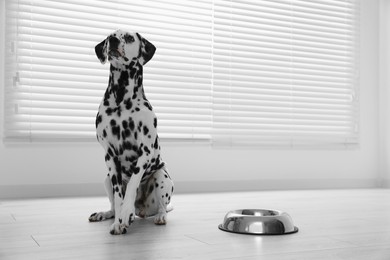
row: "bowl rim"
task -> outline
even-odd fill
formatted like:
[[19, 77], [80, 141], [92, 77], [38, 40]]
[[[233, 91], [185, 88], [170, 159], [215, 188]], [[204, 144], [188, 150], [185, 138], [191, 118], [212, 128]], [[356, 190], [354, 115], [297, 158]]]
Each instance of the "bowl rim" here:
[[[234, 217], [251, 219], [255, 218], [260, 219], [267, 219], [272, 218], [277, 219], [281, 217], [288, 217], [292, 220], [291, 216], [286, 212], [281, 210], [271, 209], [246, 209], [245, 208], [241, 209], [231, 210], [226, 213], [224, 218], [224, 222], [229, 218]], [[240, 234], [250, 235], [263, 236], [272, 236], [285, 235], [297, 233], [299, 231], [298, 227], [294, 226], [293, 225], [294, 229], [292, 231], [281, 233], [258, 233], [246, 232], [234, 231], [224, 228], [224, 223], [223, 223], [218, 226], [220, 230], [231, 233]], [[254, 212], [259, 211], [274, 212], [278, 214], [272, 215], [246, 215], [241, 213], [244, 211], [252, 211]]]
[[[232, 210], [228, 211], [225, 215], [225, 217], [230, 216], [236, 216], [234, 215], [241, 216], [247, 218], [273, 218], [281, 216], [289, 216], [291, 219], [291, 217], [287, 212], [279, 210], [271, 209], [256, 209], [250, 208], [252, 209], [242, 209]], [[260, 211], [275, 212], [278, 214], [272, 215], [248, 215], [240, 213], [240, 212], [244, 212], [242, 211], [255, 211], [253, 212]]]

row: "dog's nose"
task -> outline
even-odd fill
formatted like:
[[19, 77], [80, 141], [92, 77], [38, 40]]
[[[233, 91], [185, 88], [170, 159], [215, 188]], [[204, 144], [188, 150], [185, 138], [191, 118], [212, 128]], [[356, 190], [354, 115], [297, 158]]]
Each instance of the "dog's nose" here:
[[120, 41], [116, 37], [112, 36], [110, 36], [109, 39], [109, 48], [112, 49], [117, 49], [119, 45]]

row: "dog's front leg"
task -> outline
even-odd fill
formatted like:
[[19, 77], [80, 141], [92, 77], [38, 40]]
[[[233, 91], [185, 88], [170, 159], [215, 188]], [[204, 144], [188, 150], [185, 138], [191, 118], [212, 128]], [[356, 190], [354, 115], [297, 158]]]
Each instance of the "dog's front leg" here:
[[120, 214], [122, 210], [123, 203], [123, 199], [120, 193], [121, 192], [116, 191], [114, 187], [113, 194], [114, 192], [114, 202], [115, 218], [114, 222], [111, 226], [110, 229], [110, 233], [113, 235], [117, 235], [124, 234], [127, 232], [126, 228], [122, 225], [121, 221]]
[[124, 194], [122, 194], [122, 185], [126, 185], [122, 182], [121, 171], [121, 165], [118, 157], [114, 157], [107, 161], [105, 161], [110, 171], [109, 173], [109, 177], [111, 180], [113, 204], [115, 219], [113, 223], [110, 228], [110, 234], [115, 235], [123, 234], [128, 231], [122, 227], [120, 217], [121, 209], [123, 204], [123, 200]]
[[123, 229], [127, 229], [133, 222], [135, 218], [135, 203], [137, 192], [143, 173], [143, 171], [138, 174], [132, 176], [130, 179], [129, 183], [127, 184], [126, 193], [121, 210], [119, 221], [120, 223], [121, 221], [121, 228]]
[[145, 171], [143, 167], [149, 160], [146, 158], [139, 158], [134, 171], [127, 185], [126, 191], [121, 210], [119, 221], [121, 224], [121, 229], [127, 229], [131, 225], [135, 218], [135, 202], [137, 194], [138, 189], [143, 175]]

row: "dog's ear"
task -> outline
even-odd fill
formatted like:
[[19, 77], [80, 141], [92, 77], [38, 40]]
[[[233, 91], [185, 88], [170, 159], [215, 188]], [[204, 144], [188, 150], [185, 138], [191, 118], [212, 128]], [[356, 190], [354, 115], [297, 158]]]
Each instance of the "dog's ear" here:
[[140, 35], [141, 34], [136, 33], [137, 36], [140, 41], [139, 58], [140, 63], [143, 65], [144, 65], [153, 57], [156, 50], [156, 47], [151, 43]]
[[108, 38], [104, 39], [102, 42], [95, 46], [95, 51], [96, 55], [102, 64], [106, 64], [105, 63], [107, 59], [107, 44]]

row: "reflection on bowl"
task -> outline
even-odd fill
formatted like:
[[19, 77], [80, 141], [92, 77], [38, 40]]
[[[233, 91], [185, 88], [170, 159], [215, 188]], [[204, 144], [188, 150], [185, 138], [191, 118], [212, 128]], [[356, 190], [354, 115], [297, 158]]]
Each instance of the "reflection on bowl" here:
[[259, 209], [242, 209], [230, 211], [226, 214], [222, 224], [218, 228], [224, 231], [243, 234], [262, 235], [277, 235], [290, 234], [298, 232], [298, 228], [294, 226], [292, 219], [288, 213], [277, 210]]

